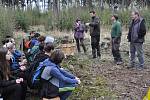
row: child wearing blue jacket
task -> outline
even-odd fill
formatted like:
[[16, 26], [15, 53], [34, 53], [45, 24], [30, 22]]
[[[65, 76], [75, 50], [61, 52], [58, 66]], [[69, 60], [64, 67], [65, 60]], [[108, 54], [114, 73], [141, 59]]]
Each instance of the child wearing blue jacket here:
[[55, 50], [51, 55], [51, 59], [46, 59], [44, 62], [40, 63], [40, 67], [41, 66], [45, 65], [46, 66], [42, 73], [41, 77], [42, 79], [42, 85], [41, 94], [42, 98], [51, 99], [51, 98], [60, 97], [60, 100], [65, 100], [70, 96], [72, 91], [74, 90], [78, 83], [79, 85], [80, 83], [80, 79], [75, 76], [64, 70], [65, 69], [60, 68], [59, 64], [61, 63], [64, 58], [64, 53], [60, 50]]

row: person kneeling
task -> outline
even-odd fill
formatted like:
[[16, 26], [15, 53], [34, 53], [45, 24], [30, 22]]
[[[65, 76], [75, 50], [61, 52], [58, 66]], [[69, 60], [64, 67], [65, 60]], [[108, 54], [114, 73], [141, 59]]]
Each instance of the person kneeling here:
[[70, 96], [72, 91], [74, 90], [78, 83], [79, 85], [80, 83], [80, 79], [73, 75], [69, 73], [60, 67], [60, 64], [64, 58], [64, 54], [63, 52], [59, 50], [55, 50], [51, 55], [51, 58], [49, 59], [47, 59], [43, 62], [46, 64], [47, 64], [41, 75], [42, 82], [41, 97], [44, 99], [42, 100], [49, 99], [50, 99], [58, 97], [61, 99], [59, 100], [65, 100]]

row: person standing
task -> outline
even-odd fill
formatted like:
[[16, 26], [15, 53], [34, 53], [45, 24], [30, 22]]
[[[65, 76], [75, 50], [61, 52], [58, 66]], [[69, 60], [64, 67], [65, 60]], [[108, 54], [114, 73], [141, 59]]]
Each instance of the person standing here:
[[117, 15], [113, 15], [111, 19], [113, 22], [111, 31], [111, 35], [112, 49], [112, 53], [114, 58], [114, 62], [118, 65], [122, 64], [122, 60], [119, 48], [120, 46], [122, 31], [121, 24], [118, 20], [118, 16]]
[[74, 29], [75, 33], [74, 31], [74, 37], [76, 41], [77, 48], [78, 52], [81, 52], [80, 47], [80, 43], [84, 51], [85, 54], [86, 52], [86, 48], [84, 44], [84, 32], [85, 28], [84, 30], [85, 27], [84, 26], [79, 19], [77, 19], [75, 25], [74, 24]]
[[100, 23], [99, 19], [96, 15], [96, 12], [94, 11], [90, 11], [91, 18], [91, 22], [90, 23], [86, 23], [87, 26], [90, 26], [90, 30], [91, 42], [92, 52], [93, 58], [100, 57], [101, 57], [100, 50], [100, 44], [99, 46], [100, 38]]
[[131, 15], [132, 21], [131, 25], [129, 28], [128, 38], [127, 36], [129, 43], [130, 41], [130, 64], [129, 68], [134, 67], [135, 67], [135, 60], [136, 54], [137, 52], [138, 61], [139, 59], [139, 64], [138, 68], [143, 69], [144, 67], [144, 55], [143, 48], [144, 38], [146, 34], [146, 29], [145, 20], [140, 16], [139, 12], [135, 11], [133, 11]]

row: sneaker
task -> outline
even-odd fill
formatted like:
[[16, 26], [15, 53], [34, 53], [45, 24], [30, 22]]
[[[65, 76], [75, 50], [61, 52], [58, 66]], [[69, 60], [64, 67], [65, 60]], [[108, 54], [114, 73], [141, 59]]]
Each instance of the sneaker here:
[[128, 69], [133, 68], [136, 66], [133, 64], [131, 64], [127, 66]]
[[93, 56], [93, 59], [97, 58], [95, 57], [97, 56]]
[[144, 65], [140, 65], [136, 68], [139, 70], [143, 70], [144, 69]]
[[137, 67], [137, 70], [142, 71], [144, 68], [145, 67]]
[[117, 65], [120, 65], [124, 63], [121, 61], [116, 62]]

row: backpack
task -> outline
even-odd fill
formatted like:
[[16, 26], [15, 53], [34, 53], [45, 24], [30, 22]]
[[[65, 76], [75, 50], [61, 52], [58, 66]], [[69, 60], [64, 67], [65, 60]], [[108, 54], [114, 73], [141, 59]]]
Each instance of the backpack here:
[[32, 62], [34, 58], [39, 51], [39, 45], [35, 45], [35, 47], [34, 45], [26, 55], [28, 57], [26, 57], [29, 62]]
[[32, 87], [35, 88], [41, 87], [41, 75], [43, 71], [46, 66], [42, 64], [40, 64], [44, 62], [41, 62], [37, 68], [34, 72], [31, 80], [32, 84]]
[[36, 88], [41, 86], [40, 81], [41, 77], [41, 73], [42, 73], [45, 67], [43, 64], [43, 62], [42, 62], [45, 58], [41, 59], [37, 59], [39, 60], [35, 61], [32, 63], [31, 64], [29, 68], [30, 69], [27, 69], [26, 73], [27, 77], [26, 75], [27, 79], [27, 83], [30, 89], [36, 89]]

